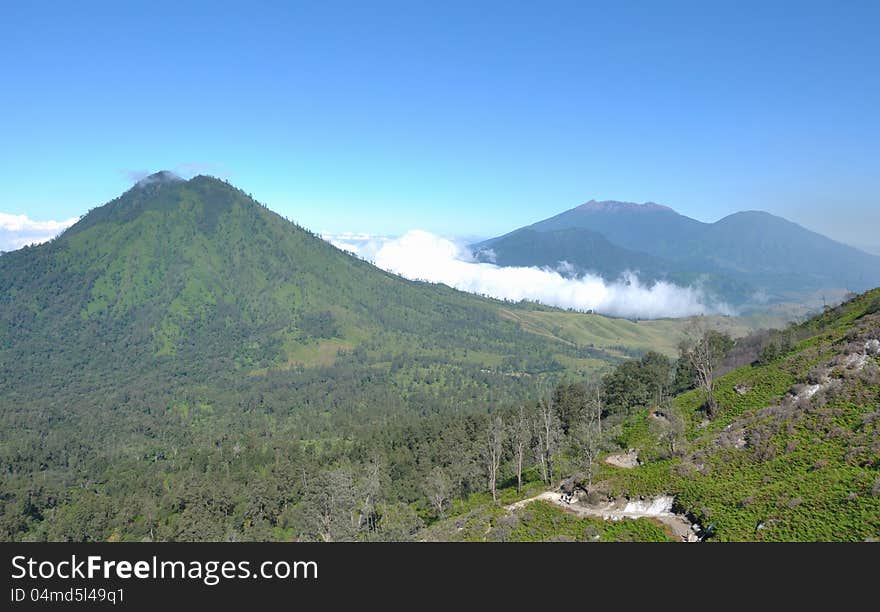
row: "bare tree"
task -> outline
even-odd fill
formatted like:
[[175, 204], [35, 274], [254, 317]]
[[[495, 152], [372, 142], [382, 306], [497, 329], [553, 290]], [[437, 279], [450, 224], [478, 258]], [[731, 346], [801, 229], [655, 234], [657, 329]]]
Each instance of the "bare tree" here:
[[597, 388], [596, 396], [587, 400], [583, 418], [578, 424], [574, 432], [574, 441], [580, 460], [581, 465], [587, 478], [588, 488], [592, 487], [593, 469], [596, 460], [602, 449], [602, 433], [601, 418], [603, 407], [600, 395]]
[[358, 531], [365, 529], [372, 532], [376, 527], [376, 509], [381, 493], [381, 486], [382, 466], [380, 460], [374, 457], [368, 462], [364, 468], [363, 478], [358, 488], [361, 502], [361, 507], [358, 516], [356, 526]]
[[504, 438], [504, 427], [503, 422], [500, 416], [490, 417], [486, 433], [486, 438], [485, 445], [483, 449], [483, 455], [487, 471], [489, 488], [492, 494], [493, 502], [497, 502], [497, 482], [503, 450]]
[[510, 431], [509, 436], [513, 450], [513, 455], [517, 477], [517, 492], [522, 491], [522, 476], [524, 465], [526, 452], [532, 439], [532, 435], [528, 413], [524, 405], [520, 405], [519, 409], [510, 425]]
[[357, 538], [357, 510], [358, 502], [354, 490], [354, 483], [351, 472], [346, 468], [338, 468], [329, 472], [324, 472], [311, 479], [308, 489], [305, 493], [302, 505], [302, 536], [308, 539], [315, 539], [325, 541], [349, 541]]
[[542, 478], [546, 484], [551, 484], [553, 480], [553, 460], [562, 436], [562, 429], [560, 420], [553, 407], [552, 393], [548, 393], [546, 397], [538, 403], [533, 424], [535, 436], [534, 440], [535, 444], [534, 449], [536, 458], [541, 468]]
[[426, 492], [432, 507], [438, 516], [442, 518], [445, 516], [445, 512], [446, 506], [451, 498], [453, 486], [451, 479], [443, 468], [439, 466], [435, 466], [428, 475], [425, 485]]
[[714, 396], [714, 386], [716, 373], [721, 362], [733, 346], [733, 341], [728, 335], [714, 330], [708, 330], [703, 323], [697, 323], [694, 329], [696, 337], [690, 346], [682, 346], [681, 356], [686, 359], [694, 371], [697, 384], [703, 391], [706, 397], [706, 411], [709, 418], [714, 418], [717, 412], [717, 403]]
[[663, 417], [656, 420], [658, 430], [658, 436], [661, 442], [665, 445], [670, 456], [675, 456], [678, 451], [684, 433], [685, 427], [684, 421], [672, 405], [672, 401], [668, 401], [664, 404], [663, 411]]

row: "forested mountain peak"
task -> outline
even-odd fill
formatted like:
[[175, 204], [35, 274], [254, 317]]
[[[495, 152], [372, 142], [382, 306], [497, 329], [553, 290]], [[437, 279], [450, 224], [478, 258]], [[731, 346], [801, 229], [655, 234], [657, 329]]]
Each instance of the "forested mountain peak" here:
[[259, 208], [258, 204], [240, 190], [217, 178], [201, 175], [185, 180], [170, 171], [161, 171], [143, 178], [121, 195], [108, 203], [93, 209], [68, 230], [67, 234], [75, 234], [102, 222], [118, 224], [132, 221], [147, 211], [169, 215], [195, 210], [205, 221], [198, 226], [200, 230], [212, 229], [218, 215], [234, 206]]

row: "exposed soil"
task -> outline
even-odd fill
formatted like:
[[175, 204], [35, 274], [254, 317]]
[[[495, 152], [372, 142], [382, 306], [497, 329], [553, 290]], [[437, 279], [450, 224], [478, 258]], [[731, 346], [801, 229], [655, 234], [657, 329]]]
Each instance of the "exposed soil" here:
[[619, 501], [596, 505], [588, 505], [579, 501], [568, 503], [564, 501], [558, 492], [548, 491], [535, 496], [515, 503], [505, 507], [507, 511], [517, 510], [537, 500], [542, 500], [553, 504], [573, 514], [583, 517], [597, 517], [606, 520], [615, 520], [646, 518], [657, 520], [668, 528], [674, 536], [682, 541], [691, 542], [699, 541], [692, 528], [692, 524], [683, 516], [673, 513], [671, 509], [673, 498], [669, 496], [661, 496], [651, 500], [623, 502]]

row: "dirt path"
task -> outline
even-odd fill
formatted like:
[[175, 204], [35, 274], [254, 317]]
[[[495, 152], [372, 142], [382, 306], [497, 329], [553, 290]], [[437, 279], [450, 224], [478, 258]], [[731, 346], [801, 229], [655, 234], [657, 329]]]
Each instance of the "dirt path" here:
[[611, 503], [603, 506], [587, 506], [578, 502], [566, 503], [562, 501], [560, 493], [552, 491], [547, 491], [533, 497], [519, 501], [504, 508], [508, 511], [516, 511], [535, 501], [542, 500], [555, 505], [571, 513], [581, 517], [597, 517], [606, 520], [613, 520], [647, 518], [659, 521], [670, 529], [676, 538], [686, 541], [696, 541], [689, 521], [685, 518], [670, 511], [658, 511], [649, 507], [643, 510], [620, 508]]

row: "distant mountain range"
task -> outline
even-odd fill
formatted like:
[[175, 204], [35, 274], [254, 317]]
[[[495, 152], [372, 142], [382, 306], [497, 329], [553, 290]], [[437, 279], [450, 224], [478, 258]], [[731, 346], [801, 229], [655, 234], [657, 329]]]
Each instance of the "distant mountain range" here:
[[593, 272], [609, 280], [617, 278], [627, 271], [637, 272], [643, 281], [667, 280], [680, 284], [698, 284], [714, 295], [735, 305], [748, 305], [799, 301], [824, 291], [830, 294], [864, 290], [880, 285], [880, 257], [840, 243], [779, 217], [760, 211], [745, 211], [730, 215], [714, 223], [705, 223], [680, 214], [668, 207], [653, 203], [641, 204], [611, 201], [591, 201], [560, 214], [495, 238], [472, 245], [476, 258], [503, 266], [531, 266], [552, 267], [571, 277]]

